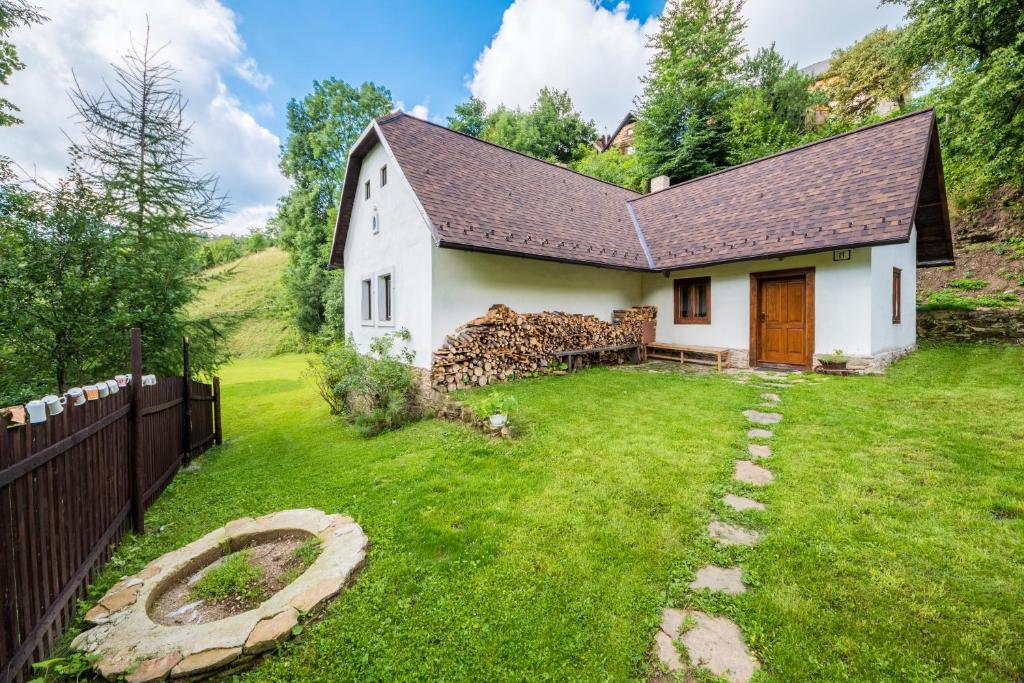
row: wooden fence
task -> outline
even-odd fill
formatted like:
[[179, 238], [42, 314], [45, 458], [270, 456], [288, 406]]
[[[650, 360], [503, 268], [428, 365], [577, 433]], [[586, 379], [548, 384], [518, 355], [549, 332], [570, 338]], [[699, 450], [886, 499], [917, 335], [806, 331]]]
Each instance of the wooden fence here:
[[189, 378], [188, 341], [184, 342], [184, 376], [158, 378], [156, 385], [142, 387], [141, 349], [137, 330], [132, 330], [132, 383], [118, 393], [77, 406], [67, 405], [64, 412], [37, 424], [9, 425], [0, 416], [0, 683], [25, 680], [31, 676], [30, 663], [45, 658], [58, 637], [75, 617], [76, 604], [112, 552], [113, 546], [129, 528], [143, 534], [143, 512], [168, 484], [181, 466], [221, 440], [219, 382], [215, 377], [212, 387]]

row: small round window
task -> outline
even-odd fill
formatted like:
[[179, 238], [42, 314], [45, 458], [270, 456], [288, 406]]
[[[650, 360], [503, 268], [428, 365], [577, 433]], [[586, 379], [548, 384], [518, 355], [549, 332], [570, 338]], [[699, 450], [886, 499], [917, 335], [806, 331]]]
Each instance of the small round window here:
[[380, 230], [380, 218], [378, 213], [375, 208], [372, 218], [372, 223], [371, 225], [373, 234], [378, 234]]

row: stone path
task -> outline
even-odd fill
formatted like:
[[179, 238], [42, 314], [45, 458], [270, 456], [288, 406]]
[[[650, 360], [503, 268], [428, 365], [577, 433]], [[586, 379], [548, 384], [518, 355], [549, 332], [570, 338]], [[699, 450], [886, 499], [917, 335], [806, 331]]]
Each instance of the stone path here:
[[746, 592], [746, 588], [742, 581], [742, 571], [740, 567], [732, 567], [726, 568], [714, 566], [708, 566], [698, 570], [695, 580], [688, 585], [691, 590], [707, 589], [711, 591], [733, 595]]
[[[655, 636], [655, 653], [664, 668], [673, 673], [702, 668], [733, 683], [748, 683], [760, 665], [747, 649], [738, 626], [728, 618], [691, 610], [664, 609], [661, 624]], [[707, 590], [732, 597], [748, 591], [742, 580], [741, 566], [722, 567], [710, 565], [697, 570], [696, 578], [688, 585], [691, 591]], [[775, 478], [770, 470], [753, 462], [770, 458], [773, 452], [768, 444], [748, 442], [747, 449], [750, 459], [735, 461], [733, 481], [763, 488]], [[722, 546], [752, 546], [764, 536], [761, 532], [741, 527], [721, 520], [712, 520], [707, 527], [708, 536]], [[805, 380], [771, 373], [759, 374], [759, 386], [775, 389], [760, 394], [761, 406], [777, 411], [783, 399], [777, 391]], [[724, 504], [736, 512], [765, 511], [767, 506], [756, 500], [727, 492], [722, 499]], [[748, 409], [742, 413], [754, 425], [773, 425], [783, 421], [782, 413]], [[759, 426], [747, 428], [747, 439], [769, 439], [774, 436], [771, 430]], [[733, 378], [738, 382], [745, 383], [758, 375], [752, 374]], [[682, 645], [686, 654], [682, 656], [676, 642]]]
[[762, 537], [759, 532], [716, 520], [708, 524], [708, 533], [711, 538], [723, 545], [737, 545], [750, 546], [756, 543]]
[[731, 494], [726, 494], [723, 498], [723, 502], [732, 509], [740, 512], [750, 510], [763, 511], [766, 509], [764, 504], [752, 499]]
[[746, 460], [740, 460], [735, 463], [733, 480], [757, 486], [764, 486], [773, 481], [774, 477], [770, 470]]

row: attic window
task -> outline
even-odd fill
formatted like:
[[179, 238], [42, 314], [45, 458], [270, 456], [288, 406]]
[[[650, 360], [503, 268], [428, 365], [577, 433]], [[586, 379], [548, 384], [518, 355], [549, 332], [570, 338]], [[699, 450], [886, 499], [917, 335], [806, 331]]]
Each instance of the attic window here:
[[365, 199], [369, 199], [371, 195], [370, 182], [368, 179], [365, 183], [364, 187], [365, 193]]
[[373, 235], [379, 234], [380, 228], [380, 218], [378, 212], [375, 207], [372, 217], [371, 222], [371, 230]]
[[382, 187], [387, 184], [387, 165], [381, 167], [380, 172], [380, 186]]

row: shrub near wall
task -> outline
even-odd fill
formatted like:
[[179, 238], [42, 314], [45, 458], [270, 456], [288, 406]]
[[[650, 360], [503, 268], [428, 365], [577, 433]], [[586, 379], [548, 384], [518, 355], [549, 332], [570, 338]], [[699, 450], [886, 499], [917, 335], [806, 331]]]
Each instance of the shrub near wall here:
[[1024, 309], [1001, 309], [951, 310], [919, 310], [917, 314], [918, 335], [920, 339], [934, 341], [979, 342], [1007, 342], [1024, 345]]

